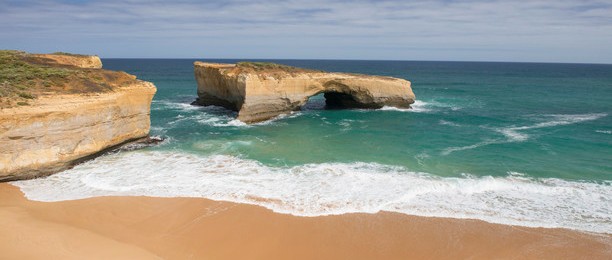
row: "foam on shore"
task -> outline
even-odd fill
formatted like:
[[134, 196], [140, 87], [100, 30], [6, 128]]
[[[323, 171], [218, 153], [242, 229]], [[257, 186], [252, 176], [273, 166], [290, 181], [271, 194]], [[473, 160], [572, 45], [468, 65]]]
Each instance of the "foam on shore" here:
[[373, 213], [381, 211], [399, 212], [411, 215], [479, 219], [494, 223], [535, 227], [558, 227], [600, 233], [612, 234], [612, 182], [598, 183], [562, 180], [554, 178], [536, 179], [512, 172], [502, 177], [475, 177], [468, 175], [461, 177], [440, 177], [427, 173], [413, 172], [406, 168], [365, 162], [308, 164], [290, 167], [274, 167], [265, 165], [253, 160], [224, 155], [205, 156], [175, 151], [133, 151], [104, 156], [77, 166], [72, 169], [45, 178], [15, 182], [29, 199], [40, 201], [60, 201], [102, 196], [196, 197], [259, 205], [277, 212], [301, 216], [333, 215], [356, 212]]

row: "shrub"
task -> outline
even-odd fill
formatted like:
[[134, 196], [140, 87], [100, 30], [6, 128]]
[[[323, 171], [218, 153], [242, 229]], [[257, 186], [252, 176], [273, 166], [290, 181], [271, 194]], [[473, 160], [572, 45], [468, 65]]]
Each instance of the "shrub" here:
[[20, 97], [27, 99], [34, 99], [37, 98], [33, 95], [29, 93], [23, 92], [21, 92], [17, 95]]

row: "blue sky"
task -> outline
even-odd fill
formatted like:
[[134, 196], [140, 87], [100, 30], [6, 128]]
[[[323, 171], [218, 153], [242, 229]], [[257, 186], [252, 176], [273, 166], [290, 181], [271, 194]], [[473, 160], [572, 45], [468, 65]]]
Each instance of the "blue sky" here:
[[97, 54], [103, 57], [182, 58], [264, 58], [341, 59], [423, 60], [511, 61], [612, 63], [612, 1], [478, 1], [335, 1], [323, 0], [301, 1], [249, 1], [239, 0], [217, 1], [159, 1], [125, 0], [121, 1], [73, 0], [0, 0], [0, 49], [18, 49], [34, 52], [66, 51], [80, 53]]

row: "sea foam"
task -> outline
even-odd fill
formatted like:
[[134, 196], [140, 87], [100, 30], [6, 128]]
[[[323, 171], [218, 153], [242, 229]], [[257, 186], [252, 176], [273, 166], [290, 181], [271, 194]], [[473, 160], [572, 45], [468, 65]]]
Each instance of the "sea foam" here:
[[468, 174], [460, 177], [440, 177], [426, 173], [414, 172], [402, 167], [361, 162], [308, 164], [290, 167], [275, 167], [266, 165], [253, 160], [224, 155], [214, 155], [206, 156], [174, 151], [133, 151], [104, 156], [77, 166], [72, 169], [44, 178], [15, 182], [29, 199], [40, 201], [59, 201], [104, 196], [196, 197], [260, 205], [276, 212], [302, 216], [320, 216], [356, 212], [373, 213], [381, 211], [389, 211], [422, 216], [481, 219], [487, 222], [535, 227], [560, 227], [600, 233], [612, 233], [612, 187], [610, 182], [597, 183], [551, 179], [534, 179], [512, 172], [502, 177], [475, 177]]
[[454, 104], [438, 102], [436, 101], [429, 101], [415, 100], [414, 104], [410, 104], [411, 108], [398, 108], [390, 106], [384, 106], [379, 110], [388, 111], [408, 112], [425, 113], [430, 113], [440, 111], [449, 110], [454, 111], [461, 110], [462, 107]]
[[448, 147], [441, 152], [442, 155], [447, 155], [454, 152], [474, 149], [476, 148], [493, 144], [497, 144], [527, 141], [531, 136], [523, 131], [528, 130], [575, 124], [587, 121], [596, 120], [607, 116], [607, 113], [592, 113], [590, 114], [544, 115], [544, 119], [543, 122], [536, 123], [532, 125], [522, 126], [514, 126], [498, 128], [493, 128], [494, 131], [502, 134], [505, 138], [501, 139], [488, 139], [471, 145], [455, 147]]
[[282, 114], [265, 121], [252, 124], [248, 124], [236, 119], [238, 113], [219, 106], [203, 106], [191, 105], [187, 103], [183, 103], [170, 101], [155, 101], [152, 110], [173, 110], [181, 113], [176, 116], [170, 121], [166, 122], [166, 126], [173, 127], [178, 124], [195, 122], [201, 125], [219, 127], [249, 128], [256, 126], [277, 124], [284, 119], [298, 117], [304, 114], [298, 111], [292, 111], [286, 114]]
[[428, 107], [430, 104], [426, 102], [419, 100], [415, 100], [415, 101], [412, 105], [411, 103], [411, 108], [400, 108], [389, 106], [384, 106], [379, 110], [389, 111], [410, 112], [428, 112], [432, 110]]
[[605, 113], [591, 113], [593, 114], [555, 115], [545, 115], [546, 121], [538, 123], [532, 125], [516, 127], [510, 127], [497, 129], [497, 131], [501, 133], [507, 137], [509, 141], [524, 141], [529, 139], [529, 135], [528, 135], [519, 131], [534, 129], [545, 128], [557, 126], [568, 125], [578, 123], [585, 121], [589, 121], [599, 119], [608, 115]]

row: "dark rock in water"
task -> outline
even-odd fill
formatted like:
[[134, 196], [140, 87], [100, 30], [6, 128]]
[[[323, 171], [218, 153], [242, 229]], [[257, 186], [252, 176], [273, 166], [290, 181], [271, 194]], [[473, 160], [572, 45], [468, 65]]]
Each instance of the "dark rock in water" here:
[[161, 143], [165, 140], [163, 137], [157, 136], [150, 136], [123, 145], [112, 151], [110, 152], [131, 151], [141, 149], [157, 145]]

